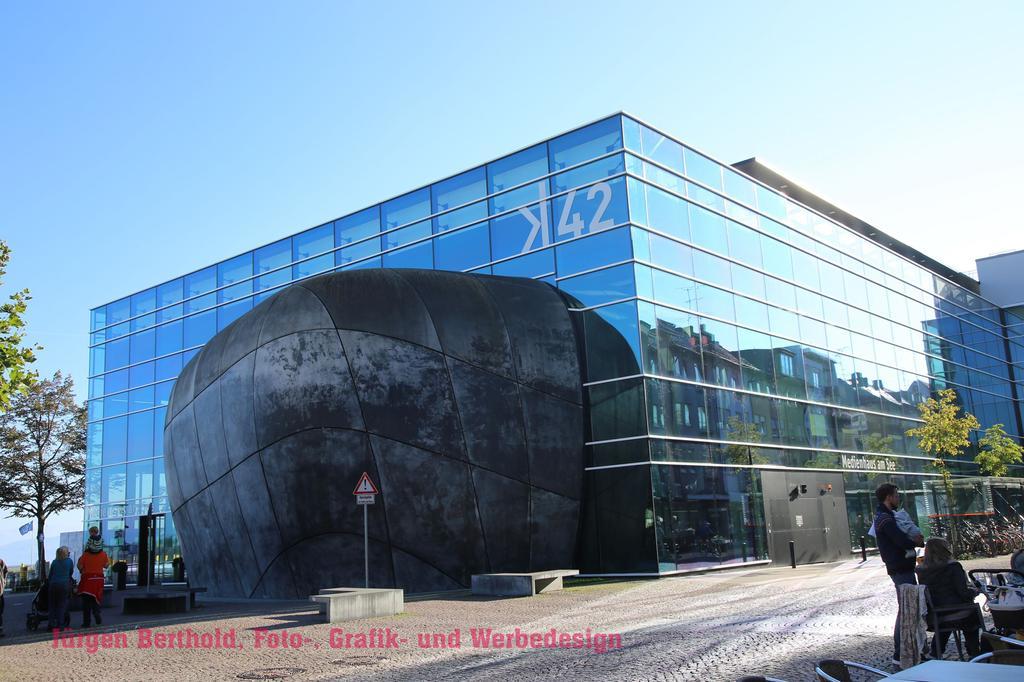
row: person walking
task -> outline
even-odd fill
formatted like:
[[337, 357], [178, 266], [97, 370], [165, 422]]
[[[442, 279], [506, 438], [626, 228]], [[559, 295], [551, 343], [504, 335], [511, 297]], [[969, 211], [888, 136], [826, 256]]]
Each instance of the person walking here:
[[81, 627], [86, 628], [91, 626], [91, 615], [95, 620], [97, 625], [103, 624], [100, 609], [103, 595], [104, 573], [109, 563], [109, 558], [103, 548], [103, 543], [98, 528], [94, 526], [89, 529], [90, 536], [77, 565], [80, 573], [79, 593], [82, 598], [83, 622]]
[[[884, 483], [875, 490], [878, 504], [874, 523], [877, 545], [888, 574], [896, 590], [897, 608], [899, 607], [899, 586], [906, 584], [917, 584], [915, 571], [916, 559], [906, 551], [925, 544], [922, 536], [911, 539], [898, 526], [894, 513], [899, 508], [900, 500], [897, 486], [891, 483]], [[894, 628], [894, 648], [893, 665], [900, 666], [900, 615], [898, 611]]]
[[3, 614], [5, 605], [4, 598], [4, 594], [8, 572], [7, 564], [0, 558], [0, 637], [4, 637], [3, 626]]
[[65, 545], [56, 550], [56, 558], [51, 564], [48, 578], [49, 618], [49, 626], [51, 630], [63, 628], [69, 600], [71, 595], [74, 566], [69, 556], [71, 551]]

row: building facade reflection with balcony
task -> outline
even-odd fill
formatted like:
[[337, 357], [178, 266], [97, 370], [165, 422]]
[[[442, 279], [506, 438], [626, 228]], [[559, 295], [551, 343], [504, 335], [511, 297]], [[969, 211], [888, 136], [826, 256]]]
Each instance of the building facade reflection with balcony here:
[[[779, 539], [797, 538], [808, 560], [849, 552], [871, 522], [874, 486], [884, 478], [902, 486], [912, 513], [926, 523], [935, 471], [905, 432], [919, 423], [917, 405], [938, 390], [951, 387], [984, 427], [1001, 422], [1011, 436], [1020, 437], [1024, 320], [982, 298], [979, 285], [847, 214], [754, 160], [725, 165], [624, 114], [618, 114], [392, 199], [96, 308], [91, 315], [90, 414], [85, 526], [99, 525], [113, 553], [133, 562], [142, 544], [155, 545], [157, 577], [169, 577], [178, 542], [168, 510], [162, 455], [162, 430], [169, 393], [179, 371], [209, 338], [283, 286], [326, 271], [359, 268], [429, 268], [542, 279], [569, 295], [584, 338], [583, 358], [588, 415], [584, 515], [578, 548], [579, 568], [592, 574], [659, 574], [779, 556]], [[1024, 507], [1024, 491], [1011, 479], [1000, 493], [1015, 510]], [[956, 477], [977, 475], [970, 452], [949, 466]], [[152, 505], [150, 540], [140, 543], [139, 522]]]

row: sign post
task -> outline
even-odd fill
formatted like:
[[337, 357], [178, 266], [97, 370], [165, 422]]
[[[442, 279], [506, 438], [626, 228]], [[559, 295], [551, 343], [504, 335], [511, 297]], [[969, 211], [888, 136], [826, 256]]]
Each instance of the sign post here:
[[375, 498], [379, 491], [369, 477], [367, 472], [363, 472], [353, 492], [356, 498], [356, 503], [364, 508], [364, 587], [369, 588], [368, 531], [368, 506], [375, 503]]

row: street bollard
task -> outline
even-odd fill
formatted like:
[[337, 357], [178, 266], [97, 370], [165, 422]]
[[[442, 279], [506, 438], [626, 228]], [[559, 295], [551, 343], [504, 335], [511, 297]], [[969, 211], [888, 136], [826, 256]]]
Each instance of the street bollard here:
[[791, 566], [794, 570], [797, 565], [796, 561], [795, 546], [795, 542], [791, 540], [789, 543], [789, 549], [791, 562]]
[[867, 562], [866, 551], [866, 538], [862, 535], [860, 538], [860, 543], [862, 558], [862, 563]]

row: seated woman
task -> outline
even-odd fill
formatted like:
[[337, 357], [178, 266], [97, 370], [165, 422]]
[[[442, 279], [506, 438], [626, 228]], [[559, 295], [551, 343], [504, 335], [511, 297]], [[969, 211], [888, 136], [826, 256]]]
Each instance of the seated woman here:
[[943, 632], [934, 634], [932, 642], [932, 656], [941, 658], [953, 629], [963, 631], [968, 654], [972, 658], [980, 654], [979, 632], [983, 625], [979, 620], [978, 609], [972, 605], [978, 593], [970, 584], [961, 563], [952, 560], [952, 552], [947, 541], [941, 538], [931, 538], [925, 544], [924, 561], [916, 570], [920, 584], [927, 586], [932, 604], [936, 608], [965, 605], [962, 611], [945, 612], [940, 614], [939, 624]]

